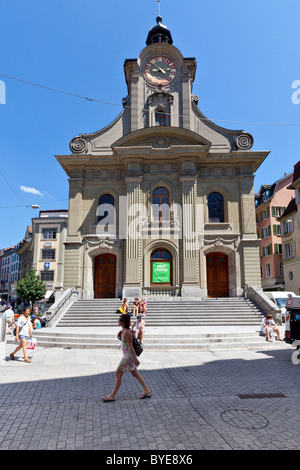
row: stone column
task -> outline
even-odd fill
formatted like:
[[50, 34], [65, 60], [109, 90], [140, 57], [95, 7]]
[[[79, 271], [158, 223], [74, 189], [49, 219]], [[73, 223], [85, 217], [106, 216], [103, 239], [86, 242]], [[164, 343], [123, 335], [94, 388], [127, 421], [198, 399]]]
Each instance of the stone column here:
[[140, 207], [140, 188], [142, 180], [142, 176], [132, 176], [124, 178], [127, 185], [127, 231], [125, 243], [125, 282], [123, 286], [123, 297], [131, 298], [136, 297], [140, 298], [142, 294], [141, 283], [141, 251], [140, 236], [139, 232], [140, 228], [140, 218], [141, 214]]
[[180, 180], [182, 187], [182, 256], [183, 278], [181, 293], [182, 297], [197, 297], [197, 298], [201, 297], [201, 292], [199, 282], [199, 254], [198, 237], [196, 233], [197, 224], [196, 220], [197, 176], [181, 176]]

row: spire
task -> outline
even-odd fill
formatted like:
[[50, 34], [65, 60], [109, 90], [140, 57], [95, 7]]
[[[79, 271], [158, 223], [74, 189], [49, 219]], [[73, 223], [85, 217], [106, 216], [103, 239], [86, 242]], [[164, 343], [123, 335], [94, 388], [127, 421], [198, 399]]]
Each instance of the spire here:
[[173, 44], [173, 40], [170, 32], [165, 25], [162, 24], [162, 18], [159, 14], [156, 19], [157, 25], [152, 28], [149, 32], [146, 40], [146, 44], [147, 46], [154, 43], [164, 43]]

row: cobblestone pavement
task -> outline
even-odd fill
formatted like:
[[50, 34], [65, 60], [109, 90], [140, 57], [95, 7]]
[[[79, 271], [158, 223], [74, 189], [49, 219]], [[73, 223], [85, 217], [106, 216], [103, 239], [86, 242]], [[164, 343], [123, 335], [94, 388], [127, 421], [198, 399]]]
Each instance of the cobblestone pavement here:
[[6, 345], [4, 355], [0, 361], [0, 449], [37, 450], [102, 450], [117, 451], [136, 450], [177, 451], [186, 454], [188, 450], [275, 450], [300, 449], [300, 367], [291, 362], [292, 348], [282, 342], [282, 347], [265, 351], [220, 351], [214, 352], [188, 351], [144, 351], [141, 357], [140, 371], [146, 379], [152, 391], [152, 399], [139, 400], [140, 386], [130, 373], [124, 374], [122, 385], [115, 402], [103, 403], [101, 397], [110, 392], [114, 383], [114, 371], [122, 355], [120, 350], [38, 348], [30, 365], [24, 363], [21, 351], [17, 360], [11, 361], [9, 357], [13, 345]]

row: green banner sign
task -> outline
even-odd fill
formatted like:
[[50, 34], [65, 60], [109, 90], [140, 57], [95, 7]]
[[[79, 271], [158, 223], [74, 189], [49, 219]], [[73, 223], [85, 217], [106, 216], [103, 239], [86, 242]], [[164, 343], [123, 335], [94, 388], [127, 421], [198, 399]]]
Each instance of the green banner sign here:
[[171, 278], [170, 271], [170, 263], [162, 262], [153, 262], [152, 265], [152, 282], [155, 283], [170, 283]]

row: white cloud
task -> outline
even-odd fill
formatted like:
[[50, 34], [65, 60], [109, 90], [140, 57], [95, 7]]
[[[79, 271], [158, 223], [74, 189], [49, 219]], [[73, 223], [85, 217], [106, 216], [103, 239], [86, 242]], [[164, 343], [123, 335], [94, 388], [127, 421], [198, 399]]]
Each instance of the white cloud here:
[[27, 187], [22, 185], [21, 184], [20, 189], [25, 192], [35, 194], [33, 195], [43, 196], [43, 195], [40, 191], [33, 187]]

